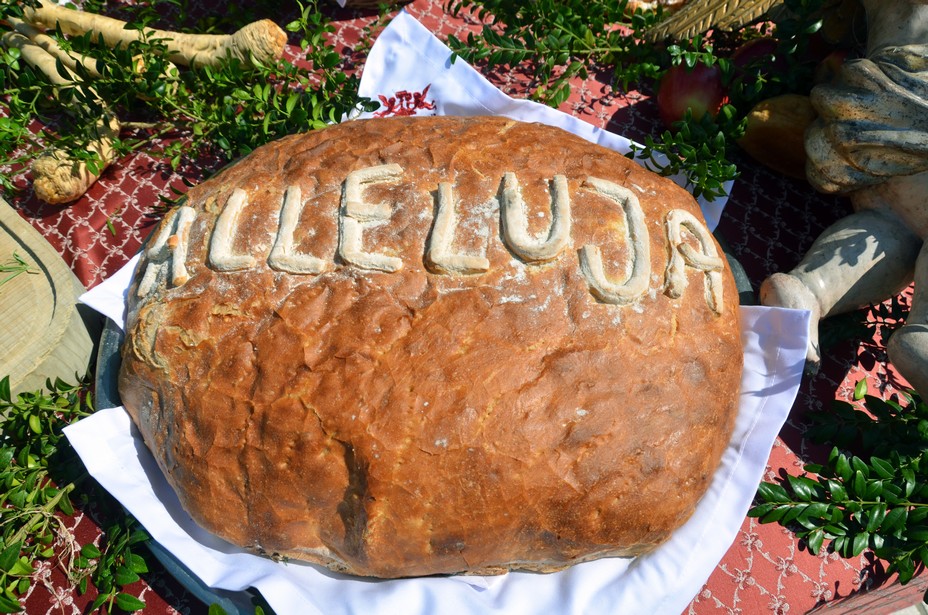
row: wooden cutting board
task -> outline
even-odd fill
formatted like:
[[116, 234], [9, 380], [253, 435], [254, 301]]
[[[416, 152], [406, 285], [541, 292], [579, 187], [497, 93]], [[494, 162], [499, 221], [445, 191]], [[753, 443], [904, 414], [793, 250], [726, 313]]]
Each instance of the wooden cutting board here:
[[86, 290], [52, 246], [6, 202], [0, 199], [0, 265], [12, 265], [17, 256], [26, 263], [27, 271], [10, 278], [11, 272], [0, 272], [0, 378], [9, 374], [12, 392], [34, 391], [44, 387], [47, 379], [59, 378], [73, 384], [87, 373], [93, 357], [101, 326], [99, 317], [83, 305], [78, 307], [77, 297]]

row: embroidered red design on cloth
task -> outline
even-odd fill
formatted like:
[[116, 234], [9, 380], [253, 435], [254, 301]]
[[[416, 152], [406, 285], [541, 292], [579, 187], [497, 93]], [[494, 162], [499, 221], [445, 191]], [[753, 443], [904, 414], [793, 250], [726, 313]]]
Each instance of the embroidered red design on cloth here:
[[435, 109], [435, 103], [426, 100], [426, 96], [432, 84], [428, 84], [422, 92], [397, 91], [394, 96], [388, 98], [382, 94], [378, 96], [384, 108], [380, 111], [376, 112], [373, 116], [379, 118], [392, 116], [396, 117], [409, 116], [415, 115], [420, 109], [430, 110]]

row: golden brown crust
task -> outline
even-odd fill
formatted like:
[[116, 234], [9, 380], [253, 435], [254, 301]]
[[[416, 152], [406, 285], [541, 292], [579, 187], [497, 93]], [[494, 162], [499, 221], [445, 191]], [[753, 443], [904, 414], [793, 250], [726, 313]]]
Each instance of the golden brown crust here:
[[[354, 574], [388, 577], [461, 572], [492, 574], [513, 568], [549, 571], [600, 556], [639, 554], [655, 547], [688, 518], [716, 468], [733, 426], [742, 361], [734, 282], [713, 244], [700, 245], [695, 224], [668, 231], [666, 220], [701, 216], [687, 192], [616, 154], [556, 129], [497, 118], [407, 118], [351, 122], [269, 144], [190, 192], [186, 214], [166, 217], [161, 250], [154, 239], [147, 255], [132, 289], [120, 384], [122, 399], [188, 512], [205, 528], [241, 546], [324, 564]], [[644, 227], [633, 232], [649, 249], [644, 295], [622, 305], [597, 299], [580, 263], [584, 246], [599, 247], [607, 280], [617, 287], [632, 271], [622, 202], [592, 188], [588, 178], [604, 179], [640, 203]], [[518, 205], [504, 178], [511, 172], [528, 211], [528, 238], [541, 244], [550, 230], [554, 193], [568, 197], [569, 241], [550, 261], [523, 262], [505, 242], [499, 200]], [[299, 186], [302, 206], [289, 253], [315, 256], [324, 266], [322, 273], [292, 274], [269, 267], [268, 258], [278, 243], [287, 189]], [[449, 184], [457, 226], [444, 255], [475, 257], [473, 274], [442, 269], [430, 261], [443, 182]], [[392, 272], [357, 265], [345, 238], [362, 213], [360, 251], [401, 265]], [[665, 288], [665, 273], [675, 255], [687, 287]], [[225, 253], [212, 239], [221, 216], [231, 223]], [[169, 259], [179, 245], [186, 248], [185, 275]], [[212, 261], [244, 267], [221, 272]], [[676, 233], [685, 239], [682, 249], [667, 239]], [[232, 216], [236, 197], [246, 203]], [[349, 186], [361, 176], [359, 193]]]

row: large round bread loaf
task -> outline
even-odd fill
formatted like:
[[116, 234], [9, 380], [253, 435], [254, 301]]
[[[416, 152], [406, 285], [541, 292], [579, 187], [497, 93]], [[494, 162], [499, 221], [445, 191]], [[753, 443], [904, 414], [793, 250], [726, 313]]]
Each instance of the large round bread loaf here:
[[187, 511], [199, 524], [233, 543], [271, 555], [310, 560], [347, 573], [384, 577], [466, 572], [492, 575], [510, 569], [549, 571], [601, 556], [632, 556], [653, 549], [690, 516], [716, 468], [733, 428], [742, 363], [736, 290], [723, 255], [704, 226], [698, 206], [686, 191], [621, 156], [557, 129], [498, 118], [433, 117], [354, 121], [268, 144], [189, 192], [186, 204], [168, 213], [146, 247], [131, 292], [119, 387], [123, 401]]

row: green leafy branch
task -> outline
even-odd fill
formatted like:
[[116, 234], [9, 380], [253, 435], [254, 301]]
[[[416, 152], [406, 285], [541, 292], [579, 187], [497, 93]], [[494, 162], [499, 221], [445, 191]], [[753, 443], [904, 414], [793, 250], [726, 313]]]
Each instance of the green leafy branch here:
[[81, 577], [77, 589], [80, 594], [87, 593], [89, 577], [98, 593], [90, 608], [93, 612], [103, 607], [110, 613], [115, 605], [122, 611], [135, 611], [143, 609], [146, 605], [143, 601], [129, 593], [120, 590], [121, 588], [134, 584], [141, 580], [140, 575], [148, 572], [148, 567], [144, 557], [132, 550], [149, 539], [148, 533], [140, 529], [134, 521], [127, 517], [124, 523], [113, 525], [106, 531], [106, 545], [103, 551], [93, 544], [84, 545], [74, 563], [76, 569], [90, 573]]
[[[662, 19], [659, 11], [627, 13], [626, 2], [615, 3], [594, 1], [511, 3], [502, 1], [453, 0], [447, 10], [456, 16], [466, 12], [484, 22], [480, 34], [470, 33], [464, 42], [452, 35], [448, 37], [448, 44], [456, 54], [473, 63], [509, 67], [525, 64], [534, 69], [534, 86], [531, 97], [556, 107], [569, 98], [572, 78], [584, 78], [596, 67], [609, 67], [613, 72], [613, 86], [627, 88], [630, 83], [657, 79], [670, 64], [704, 62], [710, 65], [717, 61], [710, 46], [700, 38], [667, 48], [642, 42], [644, 32]], [[697, 121], [690, 117], [657, 137], [647, 136], [643, 147], [635, 147], [630, 156], [648, 160], [650, 168], [664, 175], [683, 175], [695, 194], [713, 198], [724, 195], [724, 184], [736, 176], [736, 167], [727, 161], [728, 148], [743, 131], [743, 122], [735, 121], [730, 107], [718, 122], [708, 115]]]
[[449, 46], [455, 53], [469, 62], [494, 67], [513, 67], [526, 62], [535, 70], [531, 97], [555, 107], [566, 101], [570, 93], [570, 80], [576, 77], [586, 79], [589, 71], [598, 66], [614, 66], [616, 81], [626, 83], [657, 75], [659, 71], [650, 45], [644, 44], [636, 34], [653, 25], [661, 16], [655, 12], [627, 14], [627, 0], [612, 2], [573, 0], [541, 0], [525, 3], [515, 3], [504, 0], [450, 0], [445, 9], [454, 16], [471, 16], [483, 22], [480, 34], [470, 33], [463, 41], [452, 35], [448, 37]]
[[[862, 380], [855, 389], [855, 400], [862, 403], [862, 409], [846, 402], [836, 402], [833, 412], [814, 415], [813, 426], [805, 435], [816, 441], [829, 441], [836, 444], [824, 464], [806, 464], [804, 476], [789, 476], [779, 483], [762, 483], [758, 491], [756, 505], [747, 513], [765, 523], [778, 522], [794, 531], [815, 555], [825, 548], [847, 558], [856, 556], [870, 548], [877, 557], [889, 563], [888, 573], [898, 573], [900, 583], [908, 583], [920, 566], [928, 565], [928, 405], [914, 392], [904, 392], [902, 402], [896, 397], [885, 400], [867, 394], [866, 380]], [[840, 447], [853, 447], [856, 453], [842, 452]]]
[[730, 105], [723, 105], [715, 119], [707, 114], [695, 121], [689, 111], [681, 122], [675, 123], [674, 130], [666, 130], [656, 139], [649, 135], [645, 136], [643, 145], [633, 144], [629, 157], [645, 160], [648, 167], [665, 176], [682, 175], [696, 197], [703, 196], [711, 200], [726, 195], [725, 183], [736, 178], [738, 174], [737, 167], [728, 160], [728, 151], [732, 143], [744, 132], [745, 118], [738, 118], [735, 108]]
[[[144, 607], [144, 603], [122, 589], [139, 580], [139, 574], [147, 573], [147, 566], [137, 547], [148, 537], [96, 483], [90, 480], [80, 460], [62, 433], [63, 427], [93, 412], [85, 384], [71, 385], [59, 380], [47, 383], [46, 390], [11, 395], [9, 376], [0, 380], [0, 557], [0, 613], [21, 612], [20, 598], [29, 592], [38, 562], [46, 561], [61, 568], [82, 596], [93, 588], [97, 594], [90, 609], [134, 611]], [[102, 547], [92, 544], [80, 545], [65, 521], [74, 514], [74, 497], [86, 505], [91, 501], [105, 509], [109, 507], [112, 520], [106, 527]]]

